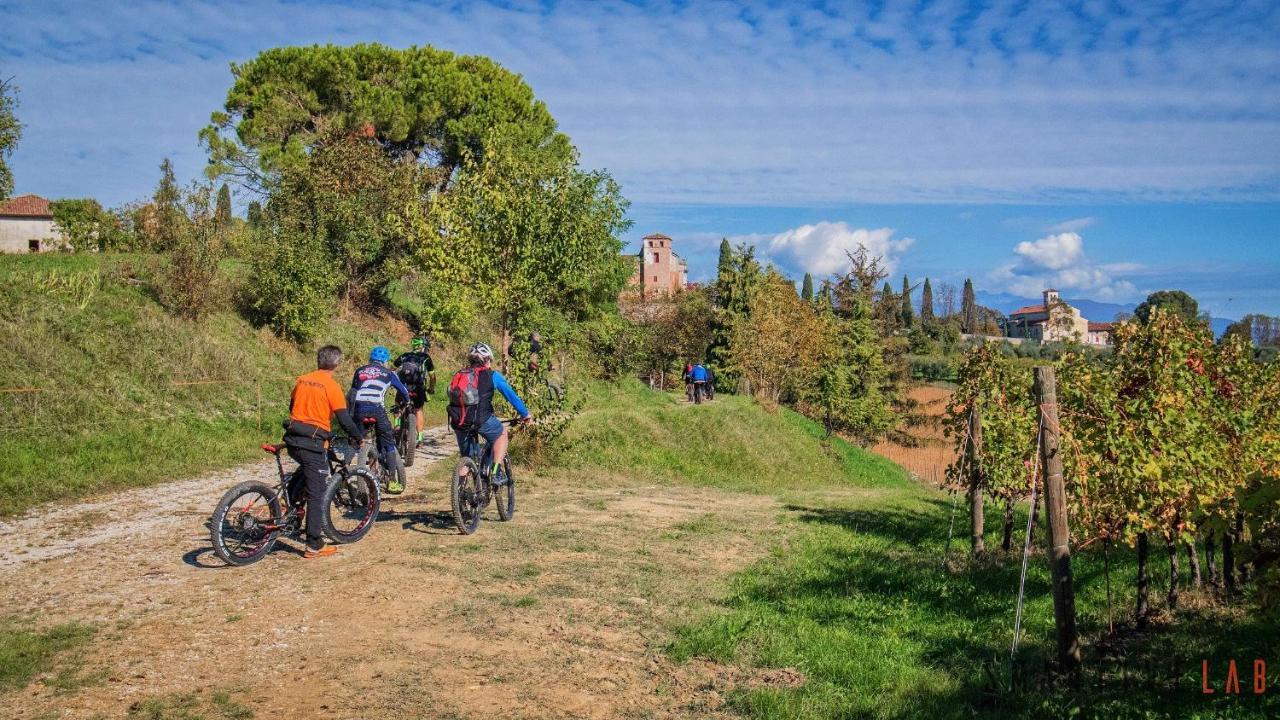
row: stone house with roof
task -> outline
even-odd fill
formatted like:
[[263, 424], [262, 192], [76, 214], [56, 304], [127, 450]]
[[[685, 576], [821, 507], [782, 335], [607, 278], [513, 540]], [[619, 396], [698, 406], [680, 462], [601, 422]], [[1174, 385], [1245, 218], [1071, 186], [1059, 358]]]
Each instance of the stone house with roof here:
[[49, 200], [37, 195], [29, 194], [11, 198], [0, 203], [0, 253], [21, 253], [60, 249], [64, 246], [62, 234], [54, 222]]
[[638, 293], [642, 299], [652, 299], [671, 296], [687, 287], [688, 281], [688, 272], [687, 263], [674, 252], [672, 238], [662, 233], [653, 233], [642, 238], [640, 253], [634, 259], [635, 264], [625, 292]]
[[1043, 304], [1022, 307], [1009, 314], [1006, 326], [1007, 337], [1046, 342], [1075, 342], [1102, 346], [1111, 344], [1111, 323], [1088, 322], [1078, 309], [1061, 300], [1057, 289], [1048, 289], [1043, 292]]

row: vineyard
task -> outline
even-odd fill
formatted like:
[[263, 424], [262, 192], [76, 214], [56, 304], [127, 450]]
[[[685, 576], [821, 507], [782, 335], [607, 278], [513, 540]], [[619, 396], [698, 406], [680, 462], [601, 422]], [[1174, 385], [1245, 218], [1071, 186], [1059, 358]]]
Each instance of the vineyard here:
[[[1229, 335], [1217, 344], [1205, 325], [1156, 308], [1145, 322], [1127, 322], [1117, 326], [1114, 352], [1104, 356], [1067, 355], [1045, 374], [1058, 380], [1055, 394], [1035, 397], [1031, 373], [985, 345], [968, 351], [959, 372], [959, 387], [947, 407], [947, 432], [958, 455], [945, 476], [948, 487], [968, 498], [972, 556], [989, 554], [984, 542], [984, 498], [1003, 507], [1002, 551], [1008, 553], [1016, 539], [1015, 508], [1027, 500], [1033, 505], [1026, 527], [1026, 549], [1043, 529], [1037, 499], [1053, 494], [1055, 471], [1061, 476], [1071, 548], [1102, 547], [1107, 595], [1107, 642], [1125, 631], [1120, 598], [1132, 599], [1132, 628], [1142, 630], [1157, 616], [1176, 623], [1183, 589], [1195, 591], [1198, 601], [1231, 604], [1250, 594], [1268, 611], [1275, 610], [1280, 577], [1275, 561], [1280, 552], [1280, 367], [1256, 361], [1248, 339]], [[1152, 601], [1152, 544], [1161, 543], [1167, 552], [1168, 582], [1162, 606]], [[1136, 571], [1130, 593], [1112, 582], [1111, 567], [1118, 553], [1136, 551]], [[1065, 537], [1051, 539], [1051, 548], [1066, 551], [1065, 584], [1070, 585], [1069, 551]], [[1060, 580], [1055, 567], [1055, 593]]]

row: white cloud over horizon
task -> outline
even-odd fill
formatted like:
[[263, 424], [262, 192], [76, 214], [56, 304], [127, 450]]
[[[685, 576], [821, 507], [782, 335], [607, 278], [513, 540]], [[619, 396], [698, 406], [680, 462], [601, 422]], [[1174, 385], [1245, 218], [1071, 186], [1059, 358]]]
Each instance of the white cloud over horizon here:
[[1093, 299], [1104, 301], [1131, 301], [1138, 295], [1138, 288], [1131, 282], [1118, 276], [1141, 271], [1144, 266], [1134, 263], [1096, 264], [1085, 254], [1083, 238], [1076, 232], [1065, 232], [1046, 236], [1033, 241], [1021, 241], [1013, 250], [1020, 260], [996, 267], [987, 278], [1001, 288], [1016, 295], [1036, 297], [1045, 289], [1052, 287], [1064, 292], [1086, 293]]
[[[20, 190], [57, 196], [94, 195], [114, 204], [147, 194], [160, 159], [169, 154], [189, 177], [203, 169], [195, 134], [220, 105], [231, 80], [228, 66], [275, 45], [377, 41], [398, 46], [428, 43], [464, 53], [485, 53], [525, 77], [581, 150], [585, 165], [610, 169], [634, 202], [774, 205], [855, 202], [939, 203], [1170, 200], [1280, 200], [1280, 7], [1269, 2], [1195, 3], [1174, 11], [1140, 2], [1078, 5], [1000, 2], [983, 5], [951, 0], [909, 6], [635, 2], [490, 3], [174, 0], [92, 4], [70, 0], [0, 2], [6, 31], [0, 38], [0, 71], [23, 87], [21, 114], [28, 131], [14, 158]], [[1088, 224], [1063, 225], [1053, 232], [1078, 232]]]
[[765, 234], [741, 235], [728, 238], [732, 244], [744, 243], [755, 246], [761, 259], [774, 265], [784, 272], [794, 274], [797, 281], [806, 271], [819, 280], [847, 271], [850, 266], [849, 255], [863, 246], [872, 256], [881, 258], [883, 266], [891, 275], [895, 273], [902, 256], [915, 242], [912, 238], [894, 238], [895, 230], [891, 228], [853, 228], [845, 222], [824, 221], [804, 225], [771, 235]]

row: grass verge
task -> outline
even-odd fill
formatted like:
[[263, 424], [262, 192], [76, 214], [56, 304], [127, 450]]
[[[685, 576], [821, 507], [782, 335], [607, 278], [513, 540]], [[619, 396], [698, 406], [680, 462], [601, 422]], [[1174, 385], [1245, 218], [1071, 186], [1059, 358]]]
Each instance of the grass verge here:
[[[59, 669], [67, 658], [70, 651], [87, 643], [96, 634], [93, 626], [76, 623], [61, 624], [44, 630], [36, 630], [8, 622], [0, 625], [0, 690], [10, 691], [24, 687], [39, 675]], [[54, 679], [67, 687], [75, 683], [74, 671], [60, 673]]]

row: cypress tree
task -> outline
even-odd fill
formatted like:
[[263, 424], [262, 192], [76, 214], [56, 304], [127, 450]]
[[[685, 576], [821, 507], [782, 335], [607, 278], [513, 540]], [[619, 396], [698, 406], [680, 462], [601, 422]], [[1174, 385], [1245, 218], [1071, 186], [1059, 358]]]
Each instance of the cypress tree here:
[[920, 316], [922, 323], [930, 323], [934, 320], [933, 297], [930, 281], [927, 277], [923, 283]]
[[251, 201], [247, 208], [247, 220], [249, 225], [256, 228], [261, 222], [262, 218], [262, 209], [261, 204], [257, 201]]
[[901, 299], [901, 309], [900, 314], [901, 324], [905, 327], [909, 328], [913, 324], [914, 318], [914, 313], [911, 301], [911, 290], [908, 278], [904, 273]]
[[228, 185], [224, 182], [218, 192], [217, 197], [215, 215], [215, 225], [223, 230], [231, 225], [232, 217], [231, 197]]
[[977, 317], [977, 311], [976, 300], [973, 285], [970, 279], [966, 279], [963, 286], [961, 315], [962, 331], [969, 334], [975, 333]]
[[810, 273], [806, 272], [803, 279], [802, 288], [800, 296], [806, 302], [813, 302], [813, 281]]
[[147, 234], [151, 250], [169, 251], [177, 244], [186, 216], [180, 205], [181, 195], [171, 161], [166, 156], [161, 165], [161, 178], [153, 195], [152, 204], [154, 211], [154, 222]]
[[731, 246], [726, 238], [722, 238], [719, 248], [718, 270], [717, 279], [723, 282], [732, 273], [733, 267], [733, 255]]

